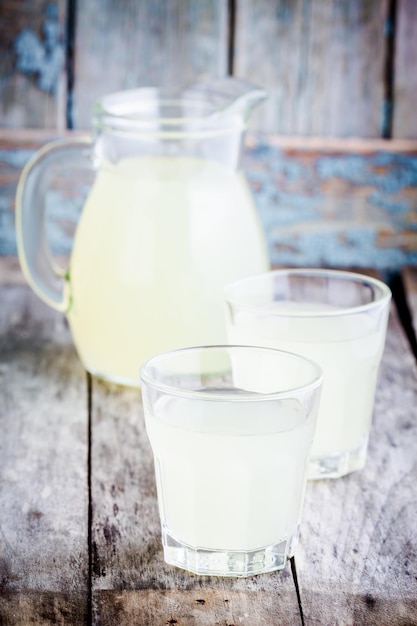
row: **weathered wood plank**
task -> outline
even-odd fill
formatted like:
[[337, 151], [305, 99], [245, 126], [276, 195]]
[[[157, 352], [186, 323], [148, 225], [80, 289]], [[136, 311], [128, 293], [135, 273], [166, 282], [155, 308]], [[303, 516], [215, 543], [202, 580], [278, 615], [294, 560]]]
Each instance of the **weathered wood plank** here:
[[0, 624], [85, 624], [87, 617], [88, 581], [87, 523], [87, 421], [85, 376], [74, 350], [64, 318], [45, 307], [20, 280], [11, 282], [10, 271], [3, 271], [3, 260], [0, 260], [1, 271], [0, 298], [0, 585]]
[[[58, 139], [76, 135], [70, 132], [49, 130], [29, 130], [13, 131], [2, 129], [0, 133], [0, 256], [10, 256], [17, 255], [14, 212], [16, 191], [20, 175], [24, 166], [35, 153], [47, 143]], [[76, 173], [70, 168], [66, 168], [61, 177], [54, 180], [45, 200], [45, 207], [47, 218], [47, 237], [52, 251], [59, 255], [68, 256], [72, 248], [72, 237], [85, 198], [90, 188], [91, 178], [90, 172], [83, 177], [78, 169]]]
[[[237, 3], [234, 64], [236, 74], [262, 83], [271, 93], [270, 100], [256, 118], [256, 128], [286, 134], [312, 134], [350, 136], [380, 136], [383, 99], [383, 69], [386, 50], [384, 33], [387, 1], [332, 1], [242, 0]], [[90, 127], [93, 102], [103, 93], [150, 83], [171, 86], [201, 78], [224, 75], [227, 71], [228, 41], [228, 18], [227, 3], [220, 0], [195, 3], [190, 0], [125, 2], [122, 7], [111, 1], [88, 0], [77, 5], [75, 92], [70, 94], [69, 109], [78, 127]], [[0, 6], [0, 125], [8, 127], [64, 127], [66, 120], [66, 47], [67, 3], [63, 0], [46, 3], [40, 0], [3, 1]], [[413, 0], [398, 0], [395, 63], [394, 137], [417, 137], [414, 112], [417, 90], [414, 67], [417, 55], [415, 4]]]
[[65, 29], [67, 6], [66, 0], [57, 0], [47, 3], [42, 0], [5, 0], [0, 3], [0, 97], [0, 126], [19, 128], [23, 127], [36, 128], [55, 127], [59, 129], [65, 127], [66, 74], [65, 69]]
[[9, 285], [13, 286], [22, 285], [27, 285], [26, 280], [21, 270], [18, 258], [15, 256], [11, 256], [9, 257], [2, 257], [0, 260], [0, 285], [4, 286]]
[[414, 0], [397, 0], [397, 6], [395, 48], [394, 95], [393, 126], [393, 136], [400, 138], [417, 138], [417, 121], [415, 112], [417, 107], [417, 4]]
[[383, 74], [385, 47], [384, 24], [387, 0], [293, 0], [240, 0], [237, 4], [236, 44], [234, 74], [264, 86], [270, 93], [270, 99], [255, 116], [253, 128], [271, 133], [309, 135], [375, 137], [381, 136], [381, 116], [383, 100]]
[[367, 463], [365, 469], [337, 481], [313, 481], [308, 485], [302, 522], [301, 539], [298, 557], [298, 575], [304, 612], [308, 625], [336, 624], [343, 626], [356, 626], [374, 624], [388, 624], [398, 626], [417, 624], [417, 489], [417, 422], [415, 416], [415, 408], [417, 401], [417, 368], [392, 306], [386, 347], [381, 366]]
[[253, 191], [260, 217], [266, 233], [272, 265], [314, 266], [394, 268], [417, 262], [417, 239], [415, 207], [417, 203], [417, 145], [405, 143], [400, 151], [393, 150], [396, 142], [380, 141], [350, 141], [298, 140], [262, 136], [248, 145], [245, 162], [245, 170]]
[[[244, 166], [266, 235], [272, 265], [316, 266], [397, 268], [417, 263], [417, 236], [415, 207], [417, 203], [417, 143], [413, 141], [398, 141], [279, 137], [271, 135], [249, 136], [246, 146]], [[12, 133], [0, 130], [0, 255], [16, 255], [14, 220], [14, 200], [18, 178], [22, 168], [35, 150], [57, 135], [53, 131]], [[71, 233], [75, 226], [88, 185], [79, 179], [76, 184], [72, 182], [66, 194], [59, 190], [50, 194], [47, 202], [52, 219], [49, 239], [54, 252], [61, 255], [68, 255], [71, 249]]]
[[143, 86], [157, 86], [174, 89], [196, 80], [225, 75], [227, 71], [227, 3], [221, 0], [169, 0], [126, 0], [121, 8], [118, 2], [95, 0], [84, 0], [77, 7], [74, 102], [74, 116], [75, 128], [90, 128], [94, 102], [100, 97], [109, 92]]
[[403, 269], [402, 274], [406, 295], [407, 303], [410, 312], [412, 325], [414, 330], [414, 334], [417, 338], [417, 267], [416, 266], [412, 267], [408, 267]]
[[[87, 620], [86, 471], [86, 398], [83, 373], [74, 352], [63, 318], [48, 310], [21, 283], [14, 260], [1, 261], [0, 316], [0, 476], [0, 621], [5, 624], [54, 623], [84, 624]], [[367, 468], [344, 479], [309, 485], [297, 560], [306, 624], [369, 624], [412, 625], [417, 623], [417, 545], [416, 520], [417, 430], [415, 411], [417, 388], [416, 367], [393, 310], [380, 378]], [[99, 624], [163, 623], [204, 624], [300, 624], [289, 571], [262, 576], [245, 581], [227, 581], [191, 576], [163, 565], [151, 454], [144, 432], [139, 393], [93, 380], [93, 454], [92, 458], [93, 526], [93, 622]]]
[[92, 480], [93, 514], [92, 534], [93, 548], [93, 607], [94, 623], [104, 625], [131, 624], [134, 616], [140, 615], [140, 623], [150, 626], [169, 623], [209, 625], [216, 624], [268, 625], [280, 623], [294, 626], [300, 622], [296, 593], [288, 566], [284, 571], [244, 580], [235, 580], [193, 576], [165, 564], [163, 560], [152, 455], [145, 431], [139, 390], [122, 389], [93, 379], [93, 405]]
[[140, 614], [140, 624], [148, 626], [163, 624], [177, 624], [183, 626], [211, 626], [219, 624], [227, 626], [269, 626], [277, 624], [284, 626], [297, 626], [302, 622], [279, 591], [266, 590], [254, 585], [252, 589], [235, 590], [236, 582], [229, 584], [222, 590], [220, 581], [215, 588], [210, 588], [211, 582], [200, 581], [195, 583], [195, 589], [185, 590], [166, 589], [158, 590], [115, 591], [105, 590], [96, 595], [96, 623], [105, 626], [130, 626]]

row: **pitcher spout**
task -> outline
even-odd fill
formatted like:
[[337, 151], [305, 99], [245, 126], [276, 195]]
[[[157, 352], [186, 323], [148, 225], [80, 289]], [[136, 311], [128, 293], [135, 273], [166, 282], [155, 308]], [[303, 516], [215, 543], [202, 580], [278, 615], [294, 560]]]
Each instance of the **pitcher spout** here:
[[192, 85], [185, 91], [191, 98], [199, 97], [203, 99], [211, 105], [211, 116], [219, 117], [240, 116], [242, 120], [247, 121], [255, 107], [267, 98], [267, 92], [262, 88], [243, 80], [232, 77], [225, 77]]

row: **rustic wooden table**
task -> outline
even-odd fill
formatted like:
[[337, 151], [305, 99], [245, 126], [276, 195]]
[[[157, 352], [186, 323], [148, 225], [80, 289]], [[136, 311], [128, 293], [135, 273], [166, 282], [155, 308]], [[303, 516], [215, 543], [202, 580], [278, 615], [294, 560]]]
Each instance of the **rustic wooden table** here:
[[[65, 318], [47, 308], [26, 285], [15, 260], [1, 259], [0, 265], [0, 624], [33, 624], [246, 625], [406, 625], [417, 624], [417, 375], [415, 359], [393, 305], [379, 379], [368, 460], [365, 470], [336, 481], [319, 481], [308, 485], [295, 571], [289, 563], [284, 571], [241, 580], [195, 577], [163, 563], [151, 452], [144, 429], [140, 392], [104, 383], [85, 374], [76, 355]], [[409, 270], [404, 277], [410, 304], [417, 311], [417, 275]]]

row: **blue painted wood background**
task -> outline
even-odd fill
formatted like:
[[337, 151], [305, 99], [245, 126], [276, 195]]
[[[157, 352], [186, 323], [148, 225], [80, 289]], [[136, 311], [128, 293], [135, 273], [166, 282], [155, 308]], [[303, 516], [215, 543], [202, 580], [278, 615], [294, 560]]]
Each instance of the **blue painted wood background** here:
[[[271, 265], [357, 267], [373, 267], [381, 269], [393, 269], [417, 263], [417, 142], [394, 142], [370, 140], [347, 143], [333, 140], [296, 140], [251, 135], [246, 143], [243, 162], [244, 170], [251, 187], [267, 240]], [[0, 251], [2, 255], [15, 255], [14, 202], [16, 186], [22, 167], [38, 148], [54, 137], [44, 132], [15, 134], [9, 131], [0, 132], [1, 197], [0, 202]], [[66, 256], [71, 252], [72, 237], [83, 202], [89, 190], [89, 181], [78, 176], [74, 181], [69, 170], [47, 195], [46, 206], [49, 242], [55, 254]]]
[[395, 152], [396, 142], [359, 141], [349, 145], [322, 141], [321, 147], [304, 139], [296, 149], [282, 138], [279, 145], [270, 137], [267, 143], [259, 139], [248, 149], [245, 162], [247, 176], [255, 196], [257, 206], [267, 237], [272, 265], [317, 266], [359, 266], [386, 269], [415, 264], [417, 259], [417, 143], [406, 152], [403, 145]]
[[[105, 92], [148, 84], [174, 87], [195, 80], [231, 74], [260, 83], [269, 91], [270, 97], [251, 121], [252, 136], [246, 147], [244, 165], [266, 235], [272, 265], [309, 265], [399, 267], [416, 263], [417, 148], [417, 135], [417, 3], [412, 0], [181, 0], [125, 0], [122, 4], [106, 0], [20, 0], [0, 3], [0, 255], [15, 255], [14, 196], [20, 170], [36, 149], [67, 128], [90, 128], [93, 102]], [[48, 193], [49, 237], [55, 253], [66, 255], [70, 251], [72, 234], [87, 186], [79, 180], [71, 194], [58, 188]], [[327, 137], [347, 138], [336, 143]]]

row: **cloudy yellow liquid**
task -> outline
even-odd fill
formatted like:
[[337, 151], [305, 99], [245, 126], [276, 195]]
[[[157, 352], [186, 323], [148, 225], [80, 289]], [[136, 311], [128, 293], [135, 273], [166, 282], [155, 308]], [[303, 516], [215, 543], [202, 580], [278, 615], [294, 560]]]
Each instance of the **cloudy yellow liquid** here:
[[163, 529], [178, 541], [190, 546], [215, 550], [253, 550], [285, 541], [291, 552], [300, 517], [305, 486], [307, 457], [313, 438], [315, 419], [307, 417], [305, 408], [295, 399], [260, 402], [215, 402], [173, 398], [162, 398], [154, 405], [154, 413], [145, 410], [146, 426], [155, 458], [159, 505]]
[[[297, 353], [313, 360], [321, 366], [324, 376], [317, 425], [311, 456], [313, 468], [316, 459], [342, 457], [349, 452], [366, 448], [371, 422], [378, 368], [384, 344], [387, 313], [381, 325], [376, 323], [374, 315], [370, 312], [348, 317], [331, 315], [332, 311], [337, 312], [337, 308], [326, 304], [277, 302], [254, 311], [241, 311], [228, 321], [228, 336], [231, 343], [272, 347]], [[309, 476], [317, 477], [312, 469]], [[318, 315], [321, 310], [324, 316]]]
[[118, 382], [137, 385], [140, 367], [145, 360], [158, 352], [190, 345], [225, 342], [225, 331], [223, 317], [223, 288], [226, 283], [247, 275], [266, 270], [268, 265], [265, 245], [256, 213], [247, 184], [240, 174], [217, 163], [186, 157], [142, 157], [125, 159], [115, 165], [105, 164], [100, 170], [85, 206], [76, 233], [70, 267], [71, 306], [68, 316], [75, 344], [85, 366], [91, 372]]

